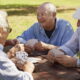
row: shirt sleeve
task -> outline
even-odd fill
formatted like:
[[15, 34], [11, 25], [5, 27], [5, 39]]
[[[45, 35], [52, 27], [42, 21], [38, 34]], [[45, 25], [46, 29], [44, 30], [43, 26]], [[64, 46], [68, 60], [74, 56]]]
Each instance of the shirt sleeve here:
[[64, 51], [67, 55], [74, 56], [76, 53], [77, 52], [79, 51], [79, 44], [78, 33], [78, 29], [73, 35], [71, 39], [65, 44], [58, 49], [60, 49]]
[[36, 25], [37, 27], [36, 23], [32, 25], [28, 30], [24, 31], [21, 35], [17, 37], [17, 40], [21, 43], [26, 43], [27, 40], [31, 39], [35, 39], [35, 34], [34, 36], [35, 33], [34, 32]]
[[[5, 80], [33, 80], [33, 79], [32, 75], [27, 72], [19, 71], [16, 67], [14, 63], [9, 59], [8, 58], [8, 57], [1, 55], [3, 56], [0, 55], [0, 79]], [[3, 52], [0, 52], [0, 54], [2, 53], [3, 55]], [[5, 54], [5, 53], [4, 52], [4, 54]]]
[[66, 24], [65, 27], [66, 25], [62, 38], [61, 45], [65, 44], [69, 39], [70, 41], [70, 39], [72, 36], [74, 32], [70, 23], [68, 22], [64, 23]]

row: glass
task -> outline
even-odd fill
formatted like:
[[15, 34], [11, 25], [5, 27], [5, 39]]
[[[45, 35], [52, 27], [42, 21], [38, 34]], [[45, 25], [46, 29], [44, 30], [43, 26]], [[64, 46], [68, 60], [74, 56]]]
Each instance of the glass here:
[[12, 28], [8, 27], [6, 27], [8, 33], [9, 31], [9, 34], [12, 30]]

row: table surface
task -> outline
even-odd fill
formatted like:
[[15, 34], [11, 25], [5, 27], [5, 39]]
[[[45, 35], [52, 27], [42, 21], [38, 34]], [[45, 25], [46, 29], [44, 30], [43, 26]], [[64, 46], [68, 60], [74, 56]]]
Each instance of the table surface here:
[[35, 66], [35, 70], [33, 74], [34, 80], [80, 80], [80, 68], [67, 68], [61, 65], [56, 63], [52, 64], [47, 61], [46, 59], [42, 59], [40, 62], [35, 64], [36, 68]]

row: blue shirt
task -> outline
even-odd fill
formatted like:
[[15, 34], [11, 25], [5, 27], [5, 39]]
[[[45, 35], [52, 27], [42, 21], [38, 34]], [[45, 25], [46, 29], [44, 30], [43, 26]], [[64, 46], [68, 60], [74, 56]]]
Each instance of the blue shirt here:
[[23, 72], [18, 70], [13, 62], [9, 59], [8, 58], [6, 54], [2, 51], [3, 47], [0, 43], [0, 80], [33, 80], [33, 79], [32, 75], [27, 72]]
[[71, 39], [65, 44], [58, 49], [60, 49], [64, 51], [67, 55], [72, 56], [77, 59], [77, 67], [80, 67], [80, 58], [76, 56], [78, 55], [76, 53], [80, 52], [80, 26], [73, 35]]
[[60, 46], [67, 42], [71, 37], [73, 33], [73, 30], [70, 23], [69, 22], [62, 19], [56, 19], [56, 25], [55, 29], [52, 34], [50, 38], [48, 38], [48, 37], [45, 32], [45, 31], [41, 25], [40, 26], [40, 22], [39, 24], [38, 22], [34, 24], [27, 30], [22, 33], [22, 35], [17, 37], [18, 40], [22, 43], [26, 43], [27, 40], [32, 39], [37, 39], [46, 43], [55, 45], [56, 46]]
[[58, 49], [62, 49], [67, 55], [74, 56], [79, 50], [80, 52], [80, 26], [73, 35], [71, 39], [65, 44]]

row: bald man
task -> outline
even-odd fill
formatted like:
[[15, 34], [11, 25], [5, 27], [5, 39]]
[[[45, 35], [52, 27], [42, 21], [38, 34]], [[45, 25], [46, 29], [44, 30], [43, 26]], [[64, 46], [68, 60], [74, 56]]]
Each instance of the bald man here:
[[76, 67], [80, 68], [80, 57], [78, 56], [77, 55], [78, 52], [80, 52], [80, 8], [78, 8], [75, 12], [73, 16], [76, 20], [77, 18], [77, 26], [78, 28], [77, 29], [70, 40], [65, 44], [57, 49], [54, 49], [50, 50], [47, 56], [47, 58], [51, 63], [55, 63], [53, 62], [55, 61], [61, 64], [66, 67]]
[[[71, 37], [73, 33], [73, 30], [70, 23], [68, 21], [61, 19], [57, 18], [56, 15], [56, 7], [51, 3], [48, 2], [44, 3], [37, 8], [37, 16], [38, 22], [37, 22], [31, 26], [28, 30], [26, 30], [22, 33], [23, 34], [19, 36], [15, 39], [21, 43], [26, 44], [27, 41], [31, 39], [36, 39], [37, 40], [38, 40], [35, 46], [36, 50], [42, 51], [47, 50], [51, 50], [49, 49], [56, 48], [58, 46], [60, 46], [67, 42]], [[16, 42], [12, 41], [13, 43], [11, 44], [16, 44], [14, 43]], [[32, 44], [34, 41], [32, 40]], [[9, 40], [8, 42], [10, 42]]]

